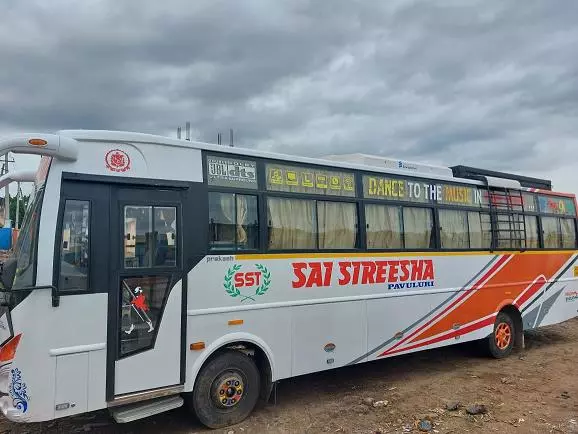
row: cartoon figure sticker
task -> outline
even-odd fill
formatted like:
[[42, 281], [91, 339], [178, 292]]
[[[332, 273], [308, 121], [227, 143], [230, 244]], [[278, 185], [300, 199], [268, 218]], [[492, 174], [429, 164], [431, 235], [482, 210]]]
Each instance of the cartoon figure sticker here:
[[125, 334], [129, 335], [135, 330], [135, 324], [132, 320], [132, 316], [129, 312], [135, 312], [139, 320], [148, 326], [148, 334], [154, 330], [153, 322], [147, 313], [150, 310], [145, 296], [140, 285], [133, 290], [132, 290], [124, 280], [123, 283], [123, 287], [125, 295], [124, 299], [126, 303], [123, 303], [123, 309], [128, 315], [130, 319], [130, 325], [127, 330], [123, 330]]

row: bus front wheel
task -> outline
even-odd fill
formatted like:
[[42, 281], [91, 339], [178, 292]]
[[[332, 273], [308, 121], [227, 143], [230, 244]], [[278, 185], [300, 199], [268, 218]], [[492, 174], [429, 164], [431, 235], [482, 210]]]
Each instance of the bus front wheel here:
[[510, 355], [514, 348], [516, 332], [514, 322], [510, 316], [504, 312], [499, 312], [494, 323], [494, 328], [488, 339], [488, 347], [490, 355], [495, 358], [503, 358]]
[[238, 423], [245, 419], [254, 408], [259, 398], [260, 382], [260, 377], [258, 369], [252, 358], [239, 351], [230, 350], [221, 353], [209, 360], [200, 371], [192, 394], [191, 405], [200, 422], [210, 428], [221, 428]]

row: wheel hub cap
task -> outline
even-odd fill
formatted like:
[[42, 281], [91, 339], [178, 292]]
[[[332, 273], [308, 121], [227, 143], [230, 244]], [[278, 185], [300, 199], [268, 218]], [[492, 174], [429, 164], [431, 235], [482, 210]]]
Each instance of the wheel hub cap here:
[[496, 327], [495, 336], [495, 341], [496, 345], [500, 350], [504, 350], [510, 345], [512, 337], [511, 332], [511, 328], [509, 324], [505, 323], [501, 323]]
[[242, 377], [235, 373], [228, 373], [217, 378], [213, 384], [213, 399], [218, 406], [222, 408], [230, 408], [236, 406], [241, 401], [244, 391], [244, 383]]

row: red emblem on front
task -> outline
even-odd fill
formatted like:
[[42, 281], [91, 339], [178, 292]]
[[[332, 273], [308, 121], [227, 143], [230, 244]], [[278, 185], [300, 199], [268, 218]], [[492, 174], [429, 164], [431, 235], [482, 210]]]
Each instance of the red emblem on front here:
[[124, 172], [130, 169], [130, 158], [127, 153], [121, 150], [115, 149], [108, 152], [105, 157], [105, 161], [107, 169], [116, 172]]

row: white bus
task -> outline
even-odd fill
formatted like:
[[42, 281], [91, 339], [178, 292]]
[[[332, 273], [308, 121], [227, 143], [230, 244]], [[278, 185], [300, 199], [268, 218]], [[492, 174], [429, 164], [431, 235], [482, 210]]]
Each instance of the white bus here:
[[42, 155], [35, 181], [35, 195], [12, 255], [3, 265], [0, 316], [0, 409], [10, 421], [37, 422], [108, 408], [119, 422], [127, 422], [187, 404], [205, 426], [216, 428], [238, 423], [250, 414], [259, 399], [266, 400], [280, 379], [467, 341], [481, 340], [494, 357], [503, 357], [523, 344], [523, 331], [577, 317], [578, 299], [575, 196], [552, 192], [547, 181], [462, 167], [443, 168], [362, 155], [330, 156], [325, 159], [302, 158], [133, 133], [101, 131], [63, 131], [56, 134], [32, 134], [0, 140], [0, 154], [10, 152]]

